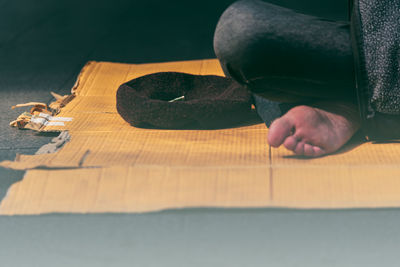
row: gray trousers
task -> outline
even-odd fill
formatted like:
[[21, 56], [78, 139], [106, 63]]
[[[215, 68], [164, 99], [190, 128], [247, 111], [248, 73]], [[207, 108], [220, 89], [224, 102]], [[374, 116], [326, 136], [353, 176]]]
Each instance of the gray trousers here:
[[335, 99], [356, 101], [352, 50], [348, 22], [332, 21], [308, 15], [297, 13], [292, 10], [258, 0], [243, 0], [234, 3], [223, 13], [216, 28], [214, 39], [214, 50], [226, 75], [233, 78], [256, 94], [261, 95], [270, 100], [282, 103], [304, 103], [321, 99]]

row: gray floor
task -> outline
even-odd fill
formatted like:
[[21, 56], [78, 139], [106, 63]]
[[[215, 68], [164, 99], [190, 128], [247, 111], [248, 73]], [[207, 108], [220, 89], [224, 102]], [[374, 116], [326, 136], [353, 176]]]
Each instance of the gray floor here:
[[291, 267], [295, 266], [318, 267], [325, 266], [334, 267], [356, 267], [399, 266], [400, 232], [399, 226], [400, 214], [398, 210], [350, 211], [299, 211], [266, 209], [254, 210], [201, 210], [169, 211], [151, 214], [135, 215], [53, 215], [20, 217], [14, 218], [0, 217], [0, 261], [3, 266], [33, 267], [74, 266], [200, 266], [268, 266]]
[[[399, 266], [398, 252], [400, 247], [400, 210], [299, 211], [266, 209], [250, 210], [197, 209], [134, 215], [110, 214], [87, 215], [71, 214], [57, 214], [38, 216], [0, 217], [0, 266], [237, 266]], [[44, 0], [0, 0], [0, 160], [13, 159], [17, 153], [32, 154], [42, 145], [48, 142], [51, 137], [38, 135], [30, 131], [19, 131], [8, 126], [8, 122], [16, 118], [22, 110], [9, 110], [11, 105], [34, 100], [44, 102], [50, 101], [49, 91], [67, 94], [81, 68], [89, 60], [103, 60], [134, 63], [209, 58], [214, 57], [212, 46], [213, 29], [221, 13], [233, 0], [204, 1], [116, 0], [112, 1]], [[306, 12], [334, 19], [346, 19], [346, 0], [273, 0], [278, 3]], [[0, 169], [0, 198], [4, 197], [9, 186], [23, 178], [23, 172]]]

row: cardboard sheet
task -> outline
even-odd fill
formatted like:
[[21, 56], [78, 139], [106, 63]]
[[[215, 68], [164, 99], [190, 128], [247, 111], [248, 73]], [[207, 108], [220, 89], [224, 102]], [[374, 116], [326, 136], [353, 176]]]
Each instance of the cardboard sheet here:
[[307, 159], [295, 157], [283, 148], [270, 150], [266, 139], [268, 130], [264, 124], [250, 125], [232, 129], [210, 130], [154, 130], [134, 128], [121, 119], [115, 108], [115, 94], [119, 84], [143, 75], [161, 71], [177, 71], [195, 74], [224, 75], [216, 59], [194, 61], [147, 64], [124, 64], [100, 62], [91, 62], [84, 67], [72, 92], [75, 96], [56, 116], [74, 118], [63, 125], [51, 125], [44, 127], [43, 131], [69, 131], [72, 140], [54, 154], [28, 156], [22, 154], [14, 161], [7, 161], [0, 163], [4, 167], [28, 170], [23, 180], [13, 185], [0, 206], [0, 214], [37, 214], [53, 212], [143, 212], [174, 208], [197, 207], [279, 207], [302, 208], [343, 208], [400, 207], [400, 144], [357, 144], [346, 147], [337, 154], [317, 159]]

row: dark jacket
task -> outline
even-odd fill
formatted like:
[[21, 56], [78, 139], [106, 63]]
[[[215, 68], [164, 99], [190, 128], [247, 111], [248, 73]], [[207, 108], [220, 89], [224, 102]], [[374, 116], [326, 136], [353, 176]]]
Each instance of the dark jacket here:
[[391, 139], [400, 139], [400, 0], [350, 0], [352, 5], [351, 24], [351, 32], [355, 62], [357, 94], [361, 117], [363, 122], [362, 127], [368, 140]]

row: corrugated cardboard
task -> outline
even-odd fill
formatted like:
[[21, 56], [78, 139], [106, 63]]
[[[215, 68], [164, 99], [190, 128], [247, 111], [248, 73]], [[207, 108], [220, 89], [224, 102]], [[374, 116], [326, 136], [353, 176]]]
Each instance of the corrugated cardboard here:
[[115, 95], [119, 85], [131, 79], [147, 74], [162, 71], [177, 71], [195, 74], [208, 74], [223, 75], [217, 60], [194, 61], [135, 65], [100, 62], [90, 62], [83, 70], [76, 85], [72, 90], [73, 100], [66, 105], [57, 116], [74, 118], [63, 126], [46, 126], [43, 131], [69, 131], [72, 139], [61, 150], [53, 154], [29, 156], [22, 155], [15, 161], [2, 162], [1, 166], [17, 169], [29, 169], [23, 180], [13, 185], [0, 207], [0, 214], [38, 214], [52, 212], [142, 212], [173, 208], [196, 207], [271, 207], [318, 208], [400, 207], [400, 167], [400, 144], [368, 144], [348, 146], [337, 154], [317, 159], [307, 159], [295, 157], [283, 148], [270, 150], [267, 143], [267, 129], [264, 124], [252, 125], [232, 129], [210, 130], [154, 130], [134, 128], [125, 122], [116, 111]]

